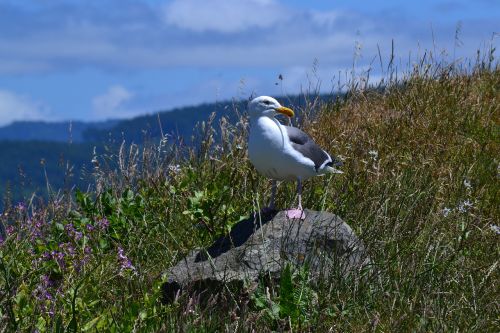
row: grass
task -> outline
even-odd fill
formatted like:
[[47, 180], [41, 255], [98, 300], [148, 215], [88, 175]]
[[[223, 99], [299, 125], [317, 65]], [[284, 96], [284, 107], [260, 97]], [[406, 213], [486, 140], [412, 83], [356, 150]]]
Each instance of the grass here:
[[[95, 186], [88, 191], [53, 195], [48, 203], [33, 199], [6, 209], [0, 219], [5, 229], [0, 250], [0, 331], [109, 331], [114, 332], [137, 331], [378, 331], [383, 332], [428, 331], [462, 331], [495, 332], [500, 325], [499, 315], [500, 151], [500, 70], [491, 53], [471, 66], [423, 60], [396, 81], [394, 71], [388, 71], [386, 81], [376, 89], [363, 89], [354, 82], [346, 95], [318, 106], [315, 113], [304, 112], [301, 125], [324, 147], [344, 159], [344, 176], [314, 178], [305, 184], [304, 205], [309, 208], [334, 212], [350, 224], [366, 245], [377, 270], [377, 275], [350, 279], [332, 274], [329, 279], [312, 284], [305, 269], [284, 268], [282, 281], [277, 285], [260, 285], [251, 297], [220, 305], [223, 295], [211, 301], [214, 306], [201, 307], [197, 299], [183, 296], [173, 304], [161, 305], [162, 273], [194, 248], [205, 246], [264, 203], [270, 192], [270, 184], [255, 172], [246, 158], [247, 121], [242, 115], [236, 124], [206, 122], [198, 126], [193, 146], [171, 147], [166, 139], [141, 146], [124, 144], [117, 152], [94, 157], [90, 175]], [[294, 184], [282, 184], [278, 192], [277, 205], [285, 208], [293, 202]], [[218, 144], [214, 138], [220, 135], [222, 139]]]

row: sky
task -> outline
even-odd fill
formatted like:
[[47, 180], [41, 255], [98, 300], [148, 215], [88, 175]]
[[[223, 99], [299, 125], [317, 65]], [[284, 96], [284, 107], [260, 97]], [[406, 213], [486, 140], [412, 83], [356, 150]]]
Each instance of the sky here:
[[[428, 49], [440, 54], [446, 49], [448, 58], [474, 58], [478, 49], [484, 50], [488, 45], [498, 46], [500, 39], [500, 0], [343, 1], [325, 0], [298, 1], [260, 0], [0, 0], [0, 126], [19, 120], [63, 121], [68, 120], [96, 121], [125, 118], [188, 105], [232, 99], [247, 99], [253, 95], [277, 95], [296, 94], [318, 85], [323, 93], [335, 90], [335, 82], [355, 64], [356, 72], [372, 68], [374, 81], [381, 70], [377, 55], [380, 48], [383, 61], [388, 61], [392, 40], [397, 58], [406, 63]], [[458, 28], [459, 40], [454, 39]]]

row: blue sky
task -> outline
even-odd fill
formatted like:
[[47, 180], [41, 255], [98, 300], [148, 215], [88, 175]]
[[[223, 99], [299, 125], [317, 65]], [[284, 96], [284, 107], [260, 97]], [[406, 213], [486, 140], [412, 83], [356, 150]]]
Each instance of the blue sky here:
[[[455, 31], [460, 21], [460, 43], [455, 52], [456, 57], [474, 57], [476, 51], [492, 43], [498, 46], [500, 29], [500, 0], [456, 1], [437, 0], [405, 1], [353, 1], [205, 0], [0, 0], [0, 126], [16, 120], [43, 120], [52, 121], [73, 119], [90, 121], [114, 118], [125, 118], [175, 107], [235, 98], [248, 98], [252, 93], [271, 95], [294, 94], [320, 81], [322, 91], [331, 91], [339, 73], [351, 69], [355, 52], [358, 70], [366, 69], [377, 54], [377, 44], [381, 48], [383, 56], [387, 60], [393, 38], [398, 57], [407, 61], [409, 54], [415, 55], [427, 49], [446, 50], [453, 53]], [[283, 81], [276, 85], [278, 74], [283, 74]]]

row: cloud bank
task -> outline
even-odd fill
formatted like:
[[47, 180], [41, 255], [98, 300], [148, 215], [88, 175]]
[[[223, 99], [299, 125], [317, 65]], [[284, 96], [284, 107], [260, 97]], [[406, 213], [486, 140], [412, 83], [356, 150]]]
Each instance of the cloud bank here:
[[45, 121], [52, 120], [50, 116], [50, 111], [43, 103], [33, 100], [27, 96], [18, 94], [5, 90], [0, 90], [0, 126], [6, 125], [14, 121], [24, 120], [28, 119], [33, 120], [43, 120]]

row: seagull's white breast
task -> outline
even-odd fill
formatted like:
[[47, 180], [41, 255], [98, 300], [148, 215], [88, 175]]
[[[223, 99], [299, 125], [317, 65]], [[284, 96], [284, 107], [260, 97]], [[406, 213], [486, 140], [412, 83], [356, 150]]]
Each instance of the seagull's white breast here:
[[248, 149], [249, 159], [258, 172], [269, 178], [279, 180], [294, 180], [299, 178], [303, 180], [316, 175], [313, 161], [306, 158], [292, 147], [285, 128], [280, 125], [278, 121], [266, 116], [261, 116], [251, 122], [250, 134], [249, 138]]

